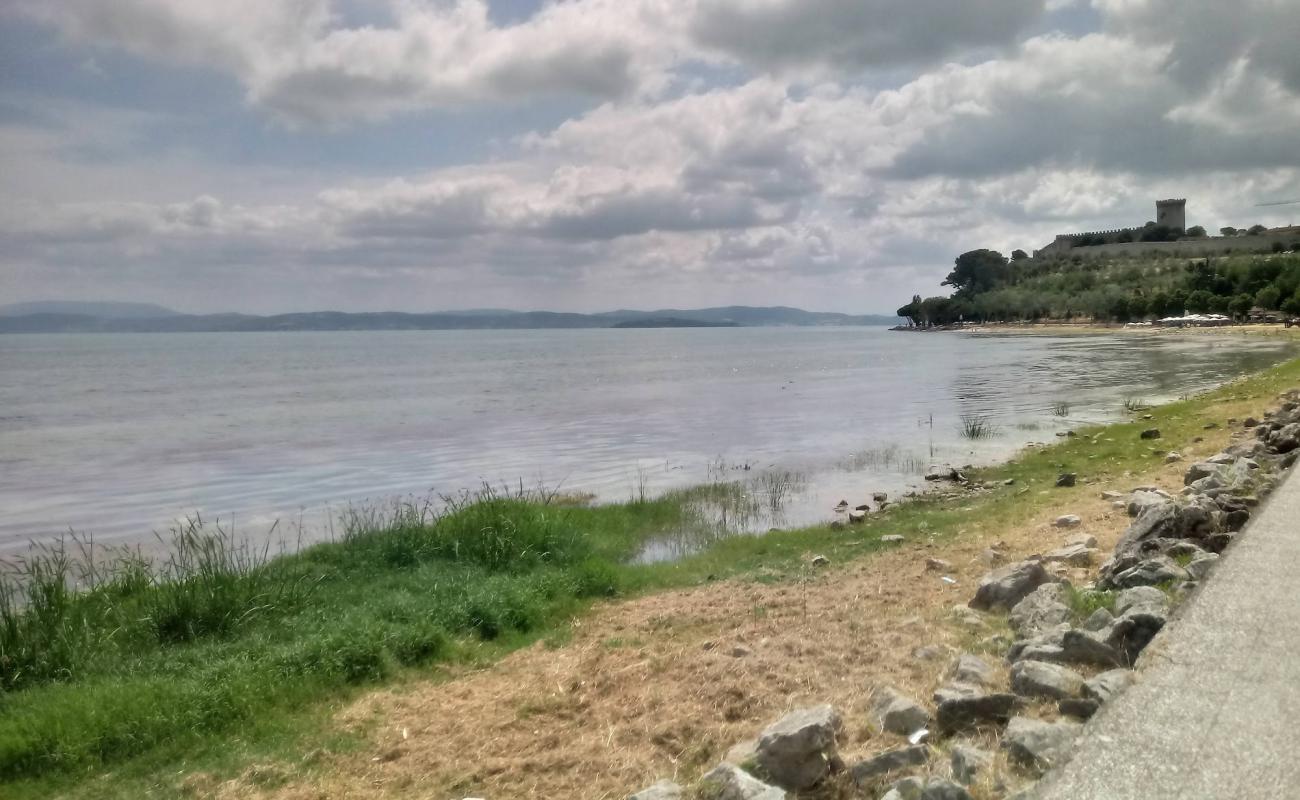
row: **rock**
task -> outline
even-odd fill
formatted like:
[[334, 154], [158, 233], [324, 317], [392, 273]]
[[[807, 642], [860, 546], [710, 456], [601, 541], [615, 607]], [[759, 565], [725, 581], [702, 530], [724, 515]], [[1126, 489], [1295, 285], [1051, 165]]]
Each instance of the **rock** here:
[[1161, 505], [1167, 503], [1171, 498], [1163, 492], [1151, 491], [1135, 491], [1130, 496], [1126, 508], [1128, 514], [1132, 517], [1137, 517], [1149, 507]]
[[1194, 581], [1201, 581], [1205, 579], [1216, 564], [1220, 557], [1218, 554], [1207, 553], [1188, 562], [1184, 568]]
[[748, 648], [741, 645], [737, 645], [729, 649], [727, 653], [730, 656], [734, 658], [743, 658], [752, 654], [752, 651]]
[[1070, 748], [1081, 727], [1078, 723], [1064, 721], [1051, 723], [1025, 717], [1016, 717], [1009, 722], [1000, 744], [1007, 752], [1010, 759], [1040, 774], [1063, 761], [1068, 756]]
[[1281, 454], [1289, 453], [1300, 448], [1300, 423], [1291, 423], [1269, 434], [1267, 440], [1269, 448], [1274, 452]]
[[1061, 663], [1088, 664], [1103, 666], [1117, 666], [1123, 663], [1122, 656], [1109, 641], [1098, 634], [1087, 631], [1073, 629], [1065, 632], [1062, 637], [1059, 658], [1055, 659]]
[[921, 800], [974, 800], [969, 792], [963, 787], [944, 778], [932, 776], [927, 782], [921, 796]]
[[1133, 682], [1133, 673], [1126, 669], [1113, 669], [1101, 673], [1085, 681], [1082, 690], [1083, 697], [1102, 703], [1107, 702]]
[[866, 511], [854, 509], [848, 512], [848, 521], [852, 524], [864, 523], [868, 515]]
[[664, 779], [628, 797], [627, 800], [681, 800], [684, 796], [684, 789], [674, 782]]
[[1234, 539], [1236, 534], [1226, 531], [1213, 534], [1205, 538], [1202, 542], [1206, 550], [1212, 553], [1222, 553], [1231, 543]]
[[1113, 613], [1104, 608], [1097, 608], [1082, 624], [1082, 628], [1087, 631], [1094, 632], [1100, 631], [1105, 629], [1111, 625], [1114, 619]]
[[950, 572], [952, 568], [951, 563], [945, 560], [936, 558], [926, 558], [926, 568], [928, 571], [945, 572]]
[[1183, 456], [1176, 452], [1171, 452], [1166, 454], [1164, 461], [1168, 464], [1179, 462], [1183, 460]]
[[1016, 663], [1011, 670], [1011, 684], [1013, 691], [1022, 696], [1029, 697], [1054, 699], [1059, 700], [1077, 695], [1083, 686], [1084, 678], [1074, 671], [1060, 665], [1037, 661], [1025, 660]]
[[1057, 517], [1053, 522], [1053, 526], [1060, 528], [1067, 528], [1076, 527], [1081, 524], [1081, 518], [1073, 514], [1068, 514]]
[[1058, 477], [1055, 486], [1062, 488], [1075, 487], [1077, 480], [1077, 473], [1061, 473]]
[[992, 685], [995, 680], [995, 674], [993, 668], [985, 661], [977, 656], [963, 653], [957, 660], [950, 671], [950, 676], [953, 682], [967, 685], [987, 687]]
[[907, 777], [895, 782], [881, 798], [881, 800], [921, 800], [925, 787], [924, 783], [919, 777]]
[[1074, 544], [1049, 552], [1043, 556], [1043, 560], [1048, 563], [1063, 563], [1069, 566], [1078, 567], [1090, 567], [1099, 550], [1082, 544]]
[[992, 693], [984, 691], [981, 687], [958, 684], [952, 684], [938, 690], [934, 695], [937, 705], [935, 718], [938, 728], [946, 733], [964, 730], [986, 724], [1004, 724], [1019, 704], [1018, 698], [1012, 693]]
[[839, 760], [836, 748], [836, 738], [842, 726], [840, 715], [829, 705], [824, 704], [794, 711], [768, 727], [759, 736], [755, 760], [764, 773], [775, 783], [784, 788], [797, 791], [815, 786]]
[[1085, 698], [1072, 697], [1061, 699], [1058, 703], [1058, 712], [1063, 715], [1074, 717], [1083, 720], [1090, 719], [1099, 709], [1100, 705], [1097, 701]]
[[993, 567], [1002, 563], [1005, 559], [1005, 554], [1000, 550], [993, 548], [989, 548], [982, 551], [979, 557], [984, 564], [989, 567]]
[[1178, 538], [1202, 538], [1221, 529], [1223, 513], [1216, 502], [1211, 497], [1197, 496], [1178, 506], [1176, 512], [1172, 534]]
[[1143, 440], [1153, 440], [1161, 438], [1161, 433], [1159, 429], [1153, 428], [1146, 429], [1141, 432], [1139, 438]]
[[825, 567], [830, 565], [830, 561], [825, 555], [816, 555], [811, 559], [810, 564], [814, 567]]
[[908, 767], [925, 764], [929, 758], [929, 747], [923, 744], [919, 744], [888, 750], [857, 763], [850, 768], [850, 773], [854, 781], [860, 785], [870, 784], [886, 774]]
[[888, 500], [888, 494], [885, 492], [875, 492], [872, 496], [873, 501], [879, 505], [885, 504]]
[[694, 796], [716, 800], [785, 800], [787, 794], [780, 789], [760, 781], [734, 765], [724, 763], [719, 765], [701, 777]]
[[932, 644], [919, 647], [913, 650], [911, 654], [914, 658], [924, 661], [935, 661], [945, 659], [951, 653], [952, 649], [945, 645], [941, 644]]
[[1071, 620], [1071, 611], [1066, 602], [1067, 587], [1057, 583], [1047, 583], [1041, 585], [1015, 605], [1010, 612], [1009, 621], [1011, 627], [1020, 637], [1033, 637]]
[[1240, 508], [1225, 512], [1222, 519], [1222, 526], [1227, 530], [1233, 532], [1238, 532], [1244, 528], [1251, 516], [1250, 512], [1244, 508]]
[[1116, 588], [1129, 588], [1139, 586], [1154, 586], [1164, 583], [1188, 580], [1188, 574], [1170, 559], [1164, 556], [1157, 556], [1142, 561], [1135, 566], [1112, 577], [1109, 582]]
[[1242, 422], [1242, 426], [1246, 428], [1254, 428], [1260, 424], [1259, 420], [1253, 417], [1248, 417]]
[[1114, 501], [1124, 499], [1124, 494], [1120, 492], [1111, 490], [1101, 492], [1101, 499], [1109, 501]]
[[950, 480], [955, 481], [959, 478], [960, 474], [955, 468], [949, 465], [931, 465], [926, 472], [924, 479], [928, 481], [935, 481]]
[[969, 603], [969, 607], [981, 610], [1001, 610], [1008, 611], [1030, 593], [1044, 583], [1053, 582], [1053, 578], [1038, 561], [1024, 561], [999, 568], [987, 574], [982, 578], [975, 596]]
[[1064, 543], [1066, 546], [1079, 545], [1088, 548], [1093, 548], [1097, 547], [1097, 541], [1095, 537], [1086, 533], [1081, 533], [1066, 539]]
[[951, 768], [953, 776], [958, 782], [967, 785], [974, 783], [980, 774], [989, 768], [992, 764], [993, 756], [986, 751], [972, 746], [958, 743], [951, 748]]
[[1178, 541], [1163, 550], [1163, 554], [1176, 559], [1180, 558], [1193, 559], [1206, 553], [1204, 549], [1197, 545], [1189, 541]]
[[1162, 613], [1168, 608], [1168, 597], [1161, 591], [1151, 586], [1139, 586], [1121, 591], [1116, 595], [1113, 607], [1115, 616], [1122, 616], [1132, 610], [1146, 610], [1153, 609]]
[[876, 731], [895, 733], [906, 736], [929, 725], [931, 718], [929, 712], [919, 704], [892, 687], [879, 687], [873, 694], [868, 719]]
[[886, 535], [880, 537], [879, 541], [882, 543], [902, 543], [905, 538], [901, 535]]

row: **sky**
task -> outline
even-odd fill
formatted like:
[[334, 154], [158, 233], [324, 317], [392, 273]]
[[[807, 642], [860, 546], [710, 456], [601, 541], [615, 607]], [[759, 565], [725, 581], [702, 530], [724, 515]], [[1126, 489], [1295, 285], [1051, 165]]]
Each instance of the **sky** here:
[[157, 302], [187, 312], [507, 308], [575, 311], [727, 305], [782, 305], [856, 313], [891, 312], [915, 293], [936, 294], [957, 253], [980, 247], [1033, 250], [1060, 233], [1144, 224], [1158, 198], [1186, 197], [1189, 226], [1300, 223], [1300, 204], [1259, 206], [1300, 198], [1300, 0], [444, 0], [0, 0], [0, 302], [51, 299]]

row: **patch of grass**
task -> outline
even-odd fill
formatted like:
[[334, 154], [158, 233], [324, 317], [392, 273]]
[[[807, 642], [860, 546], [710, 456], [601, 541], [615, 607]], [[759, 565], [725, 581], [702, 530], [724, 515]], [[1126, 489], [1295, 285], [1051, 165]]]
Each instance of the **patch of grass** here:
[[996, 435], [997, 429], [987, 415], [962, 415], [960, 419], [960, 433], [963, 438], [974, 440], [979, 440], [989, 438]]
[[1116, 595], [1113, 591], [1080, 589], [1072, 586], [1068, 591], [1066, 596], [1067, 602], [1074, 616], [1080, 621], [1085, 620], [1098, 610], [1103, 609], [1113, 612]]
[[1130, 396], [1123, 399], [1123, 408], [1127, 413], [1132, 414], [1149, 411], [1153, 407], [1140, 398]]
[[1058, 401], [1053, 404], [1051, 411], [1054, 416], [1063, 418], [1069, 416], [1071, 411], [1071, 405], [1066, 401]]

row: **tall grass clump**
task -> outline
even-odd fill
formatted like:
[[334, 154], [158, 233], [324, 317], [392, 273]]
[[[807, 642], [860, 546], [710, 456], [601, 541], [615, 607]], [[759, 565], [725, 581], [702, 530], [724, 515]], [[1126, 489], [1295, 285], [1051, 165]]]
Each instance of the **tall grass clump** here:
[[1063, 418], [1069, 416], [1071, 411], [1071, 406], [1069, 402], [1065, 401], [1058, 401], [1053, 404], [1051, 411], [1054, 416]]
[[1152, 406], [1140, 398], [1134, 397], [1126, 397], [1123, 401], [1123, 407], [1126, 412], [1132, 414], [1150, 410]]
[[982, 415], [962, 415], [960, 422], [960, 432], [964, 439], [979, 440], [993, 437], [996, 433], [996, 428], [989, 417]]

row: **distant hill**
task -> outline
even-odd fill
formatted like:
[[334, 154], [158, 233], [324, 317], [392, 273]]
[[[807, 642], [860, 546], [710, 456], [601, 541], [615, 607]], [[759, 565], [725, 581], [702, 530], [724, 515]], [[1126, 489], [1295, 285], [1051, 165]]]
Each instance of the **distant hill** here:
[[39, 301], [0, 305], [0, 317], [41, 314], [58, 315], [76, 315], [108, 319], [144, 319], [177, 316], [178, 312], [155, 304], [120, 302]]
[[686, 319], [674, 317], [649, 317], [622, 321], [615, 324], [611, 327], [618, 329], [645, 328], [691, 328], [714, 327], [740, 327], [734, 322], [710, 321], [695, 319]]
[[265, 316], [237, 314], [190, 315], [173, 312], [157, 306], [137, 306], [159, 310], [152, 316], [124, 316], [117, 304], [110, 304], [118, 313], [112, 316], [66, 310], [70, 306], [97, 306], [101, 304], [51, 304], [29, 303], [5, 308], [56, 306], [65, 310], [0, 314], [0, 333], [85, 332], [213, 332], [262, 331], [553, 329], [634, 327], [894, 325], [899, 321], [898, 317], [814, 312], [785, 307], [759, 308], [741, 306], [692, 310], [633, 311], [625, 310], [595, 314], [536, 311], [522, 312], [489, 309], [464, 312], [442, 312], [419, 314], [396, 312], [353, 313], [330, 311], [295, 313]]

